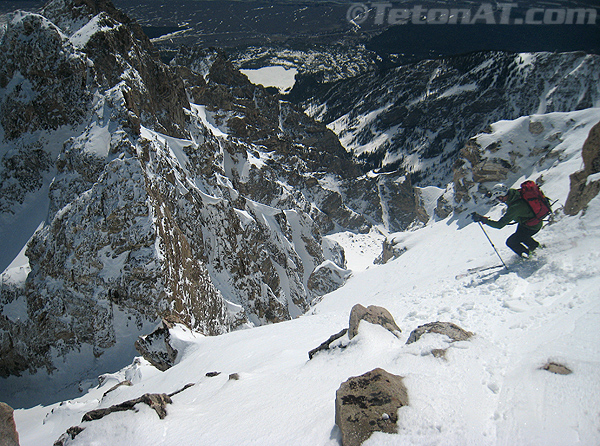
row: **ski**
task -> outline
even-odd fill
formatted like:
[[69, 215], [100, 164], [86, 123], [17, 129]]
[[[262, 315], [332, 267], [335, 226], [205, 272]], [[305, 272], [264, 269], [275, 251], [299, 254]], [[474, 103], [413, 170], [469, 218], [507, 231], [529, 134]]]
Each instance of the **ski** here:
[[473, 274], [494, 270], [500, 268], [505, 268], [505, 265], [501, 264], [497, 265], [489, 266], [485, 267], [481, 267], [469, 268], [465, 273], [459, 274], [454, 278], [459, 279], [460, 279], [468, 276]]

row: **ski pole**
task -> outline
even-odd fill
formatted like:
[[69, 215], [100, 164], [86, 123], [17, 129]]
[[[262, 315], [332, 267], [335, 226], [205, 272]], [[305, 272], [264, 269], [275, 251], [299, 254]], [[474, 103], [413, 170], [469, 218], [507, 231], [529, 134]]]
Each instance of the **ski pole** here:
[[478, 222], [480, 228], [481, 228], [485, 235], [488, 240], [489, 241], [500, 260], [503, 266], [508, 270], [508, 268], [498, 252], [492, 241], [483, 227], [484, 226], [480, 223], [482, 222]]

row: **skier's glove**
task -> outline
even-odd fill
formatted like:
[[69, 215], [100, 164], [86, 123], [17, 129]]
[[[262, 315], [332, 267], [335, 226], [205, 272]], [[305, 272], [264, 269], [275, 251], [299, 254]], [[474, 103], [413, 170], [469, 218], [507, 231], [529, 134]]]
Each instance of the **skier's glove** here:
[[476, 222], [485, 222], [489, 219], [475, 212], [474, 211], [471, 215], [472, 220]]

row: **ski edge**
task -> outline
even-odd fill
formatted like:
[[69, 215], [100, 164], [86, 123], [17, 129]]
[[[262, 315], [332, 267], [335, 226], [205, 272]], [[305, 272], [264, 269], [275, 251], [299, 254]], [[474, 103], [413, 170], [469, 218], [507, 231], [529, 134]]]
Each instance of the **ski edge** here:
[[456, 279], [460, 279], [468, 276], [474, 274], [482, 272], [489, 271], [501, 268], [505, 268], [505, 265], [501, 264], [497, 265], [496, 265], [484, 267], [480, 267], [470, 268], [464, 273], [459, 274], [455, 276]]

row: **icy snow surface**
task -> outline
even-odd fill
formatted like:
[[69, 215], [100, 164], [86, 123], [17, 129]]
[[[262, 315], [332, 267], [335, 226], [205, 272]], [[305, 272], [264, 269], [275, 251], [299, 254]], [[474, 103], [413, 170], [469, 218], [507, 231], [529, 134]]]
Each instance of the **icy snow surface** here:
[[[356, 270], [345, 286], [321, 299], [308, 314], [291, 321], [209, 338], [182, 332], [181, 355], [175, 367], [161, 373], [140, 359], [124, 370], [105, 376], [102, 384], [72, 401], [14, 412], [22, 446], [49, 446], [73, 424], [86, 428], [69, 445], [195, 445], [274, 445], [339, 446], [340, 436], [334, 421], [335, 392], [343, 381], [378, 367], [404, 377], [411, 404], [399, 410], [398, 434], [375, 433], [364, 445], [532, 446], [600, 445], [600, 266], [600, 197], [595, 197], [584, 214], [573, 217], [560, 216], [554, 224], [546, 226], [536, 238], [545, 245], [531, 260], [518, 260], [503, 243], [514, 228], [487, 231], [509, 268], [463, 276], [468, 268], [494, 265], [500, 262], [478, 225], [469, 221], [465, 214], [433, 222], [418, 230], [387, 236], [408, 249], [403, 255], [383, 266], [369, 265], [384, 236], [375, 231], [368, 235], [336, 234], [335, 239], [346, 246], [349, 267]], [[400, 339], [381, 327], [363, 322], [355, 339], [342, 338], [348, 348], [319, 353], [309, 362], [307, 352], [348, 325], [349, 310], [356, 304], [385, 306], [403, 331]], [[81, 423], [81, 417], [87, 411], [116, 404], [147, 393], [174, 392], [190, 382], [196, 385], [174, 396], [163, 421], [143, 403], [134, 411], [111, 414], [100, 420]], [[544, 171], [545, 187], [563, 205], [568, 192], [568, 176], [581, 166], [580, 152], [586, 133], [569, 139], [570, 147], [562, 152], [564, 158]], [[450, 321], [476, 334], [472, 340], [454, 343], [442, 335], [426, 335], [414, 344], [404, 345], [412, 329], [432, 321]], [[574, 372], [569, 375], [559, 375], [540, 369], [549, 361], [562, 363]], [[499, 130], [519, 133], [520, 121], [501, 123]], [[122, 386], [103, 396], [107, 390], [126, 378], [134, 385]], [[432, 356], [432, 349], [448, 348], [445, 359]], [[440, 191], [428, 190], [425, 195], [431, 200]], [[239, 380], [227, 379], [233, 373], [239, 374]], [[221, 372], [218, 376], [208, 377], [206, 372]]]

